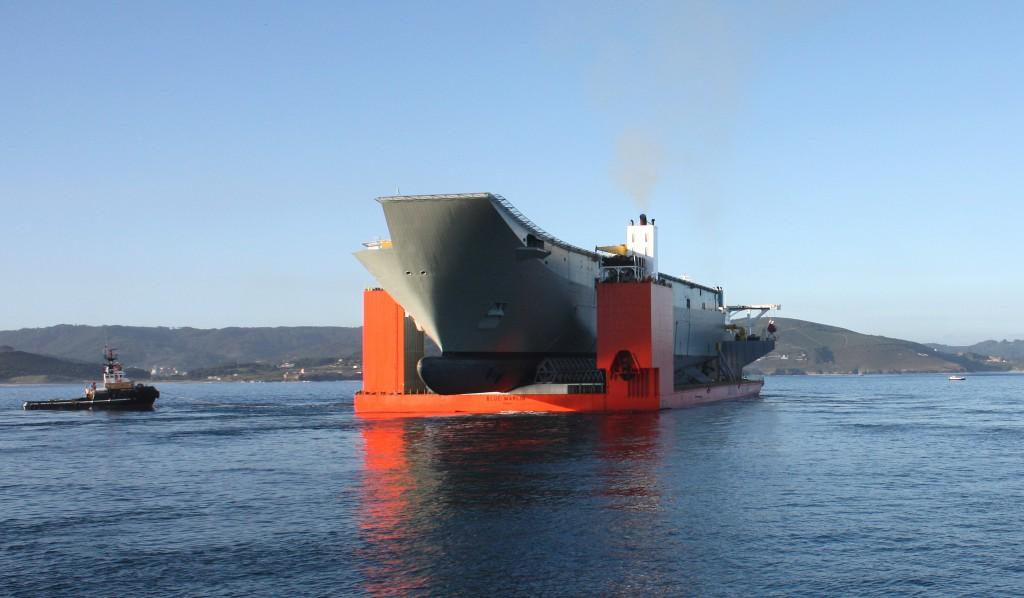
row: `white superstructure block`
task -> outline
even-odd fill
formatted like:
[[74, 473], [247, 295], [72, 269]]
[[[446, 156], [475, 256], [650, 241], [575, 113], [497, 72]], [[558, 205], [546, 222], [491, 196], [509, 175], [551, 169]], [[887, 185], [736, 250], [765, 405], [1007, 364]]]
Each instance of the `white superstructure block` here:
[[626, 243], [627, 249], [636, 255], [642, 255], [646, 257], [646, 267], [648, 276], [656, 278], [658, 273], [657, 262], [657, 230], [654, 224], [635, 225], [631, 224], [627, 226], [627, 239]]

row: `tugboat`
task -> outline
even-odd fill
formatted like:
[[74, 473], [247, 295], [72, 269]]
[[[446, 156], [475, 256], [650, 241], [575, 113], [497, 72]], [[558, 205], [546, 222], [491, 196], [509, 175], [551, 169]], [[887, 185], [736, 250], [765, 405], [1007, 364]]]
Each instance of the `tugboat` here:
[[75, 399], [38, 401], [26, 401], [23, 405], [24, 410], [37, 410], [41, 409], [60, 410], [102, 409], [115, 410], [151, 410], [160, 393], [155, 387], [141, 384], [134, 384], [124, 377], [123, 365], [117, 359], [116, 349], [107, 347], [104, 352], [106, 362], [103, 373], [103, 388], [98, 390], [95, 382], [85, 388], [83, 397]]

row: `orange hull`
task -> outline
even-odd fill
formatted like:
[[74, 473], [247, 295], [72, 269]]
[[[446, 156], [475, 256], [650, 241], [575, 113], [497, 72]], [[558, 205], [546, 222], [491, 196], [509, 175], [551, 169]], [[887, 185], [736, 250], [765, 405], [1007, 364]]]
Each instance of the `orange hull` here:
[[416, 343], [422, 344], [421, 333], [417, 332], [402, 308], [382, 289], [367, 290], [364, 295], [364, 389], [355, 395], [355, 412], [362, 415], [383, 414], [483, 414], [529, 412], [634, 412], [687, 407], [711, 402], [757, 396], [764, 383], [760, 381], [731, 382], [673, 390], [672, 319], [672, 292], [668, 287], [646, 281], [629, 283], [604, 283], [598, 285], [598, 334], [597, 367], [605, 372], [604, 393], [546, 394], [490, 393], [443, 395], [409, 390], [421, 385], [411, 361], [402, 355], [414, 355]]
[[639, 401], [634, 397], [615, 396], [609, 393], [593, 394], [537, 394], [487, 393], [460, 395], [385, 393], [358, 393], [355, 398], [355, 413], [360, 414], [406, 414], [429, 415], [521, 413], [528, 412], [634, 412], [687, 407], [719, 401], [758, 396], [763, 383], [759, 381], [747, 381], [737, 384], [715, 385], [678, 391], [666, 395], [645, 397]]

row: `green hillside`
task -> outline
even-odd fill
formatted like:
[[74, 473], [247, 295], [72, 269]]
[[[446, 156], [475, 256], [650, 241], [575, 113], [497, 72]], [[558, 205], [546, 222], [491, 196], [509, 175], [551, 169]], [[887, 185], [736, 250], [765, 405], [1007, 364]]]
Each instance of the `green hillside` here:
[[784, 373], [886, 373], [919, 372], [997, 371], [1011, 369], [1011, 364], [988, 361], [984, 355], [959, 355], [948, 353], [920, 343], [881, 336], [863, 334], [842, 328], [789, 318], [774, 318], [778, 329], [776, 350], [748, 367], [748, 372], [765, 374]]
[[992, 340], [988, 340], [967, 346], [955, 346], [930, 343], [928, 346], [932, 347], [944, 352], [957, 354], [964, 353], [969, 353], [999, 357], [1011, 361], [1020, 362], [1024, 362], [1024, 340], [1015, 340], [1011, 341], [1005, 340], [998, 341]]
[[0, 345], [9, 345], [19, 350], [72, 360], [94, 363], [101, 359], [103, 347], [107, 345], [117, 348], [125, 364], [150, 370], [155, 367], [174, 368], [185, 370], [231, 363], [274, 362], [313, 357], [348, 356], [361, 351], [361, 328], [329, 327], [280, 327], [203, 329], [158, 327], [57, 325], [53, 327], [0, 331]]
[[[361, 328], [323, 327], [234, 328], [212, 329], [112, 326], [102, 327], [61, 325], [46, 328], [0, 331], [0, 346], [9, 345], [19, 350], [2, 353], [9, 368], [0, 373], [0, 379], [47, 374], [72, 379], [91, 379], [99, 375], [103, 345], [118, 347], [125, 364], [150, 369], [156, 367], [211, 371], [202, 373], [215, 377], [229, 371], [251, 374], [242, 365], [250, 369], [312, 359], [358, 357], [361, 352]], [[1005, 363], [988, 356], [1001, 354], [984, 343], [966, 348], [942, 348], [888, 337], [867, 335], [837, 327], [789, 318], [775, 318], [779, 331], [776, 351], [748, 367], [749, 373], [816, 373], [941, 372], [1007, 370], [1024, 360], [1008, 359]], [[998, 343], [991, 341], [994, 349], [1005, 348], [1005, 355], [1015, 355], [1009, 349], [1024, 345], [1024, 341]], [[53, 358], [62, 363], [40, 361]], [[427, 353], [437, 353], [431, 345]], [[164, 370], [161, 375], [174, 375]]]

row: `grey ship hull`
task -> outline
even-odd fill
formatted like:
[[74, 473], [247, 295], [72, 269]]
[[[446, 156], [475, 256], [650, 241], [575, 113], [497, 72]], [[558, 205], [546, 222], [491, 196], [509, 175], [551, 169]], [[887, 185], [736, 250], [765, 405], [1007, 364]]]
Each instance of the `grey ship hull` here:
[[[596, 333], [593, 281], [598, 271], [598, 256], [592, 252], [560, 250], [561, 267], [540, 251], [524, 253], [524, 242], [496, 208], [491, 195], [481, 194], [453, 198], [428, 196], [416, 199], [381, 198], [393, 246], [357, 252], [356, 257], [406, 310], [445, 353], [593, 353]], [[568, 276], [569, 258], [578, 274]]]
[[[538, 363], [545, 358], [593, 356], [596, 349], [596, 280], [600, 274], [601, 255], [565, 243], [542, 231], [500, 197], [486, 194], [380, 197], [391, 239], [354, 254], [442, 351], [442, 357], [424, 358], [420, 363], [420, 376], [433, 391], [445, 394], [510, 389], [532, 382]], [[725, 339], [722, 291], [680, 279], [662, 276], [673, 286], [675, 298], [675, 348], [677, 369], [692, 369], [715, 355], [716, 343]]]

